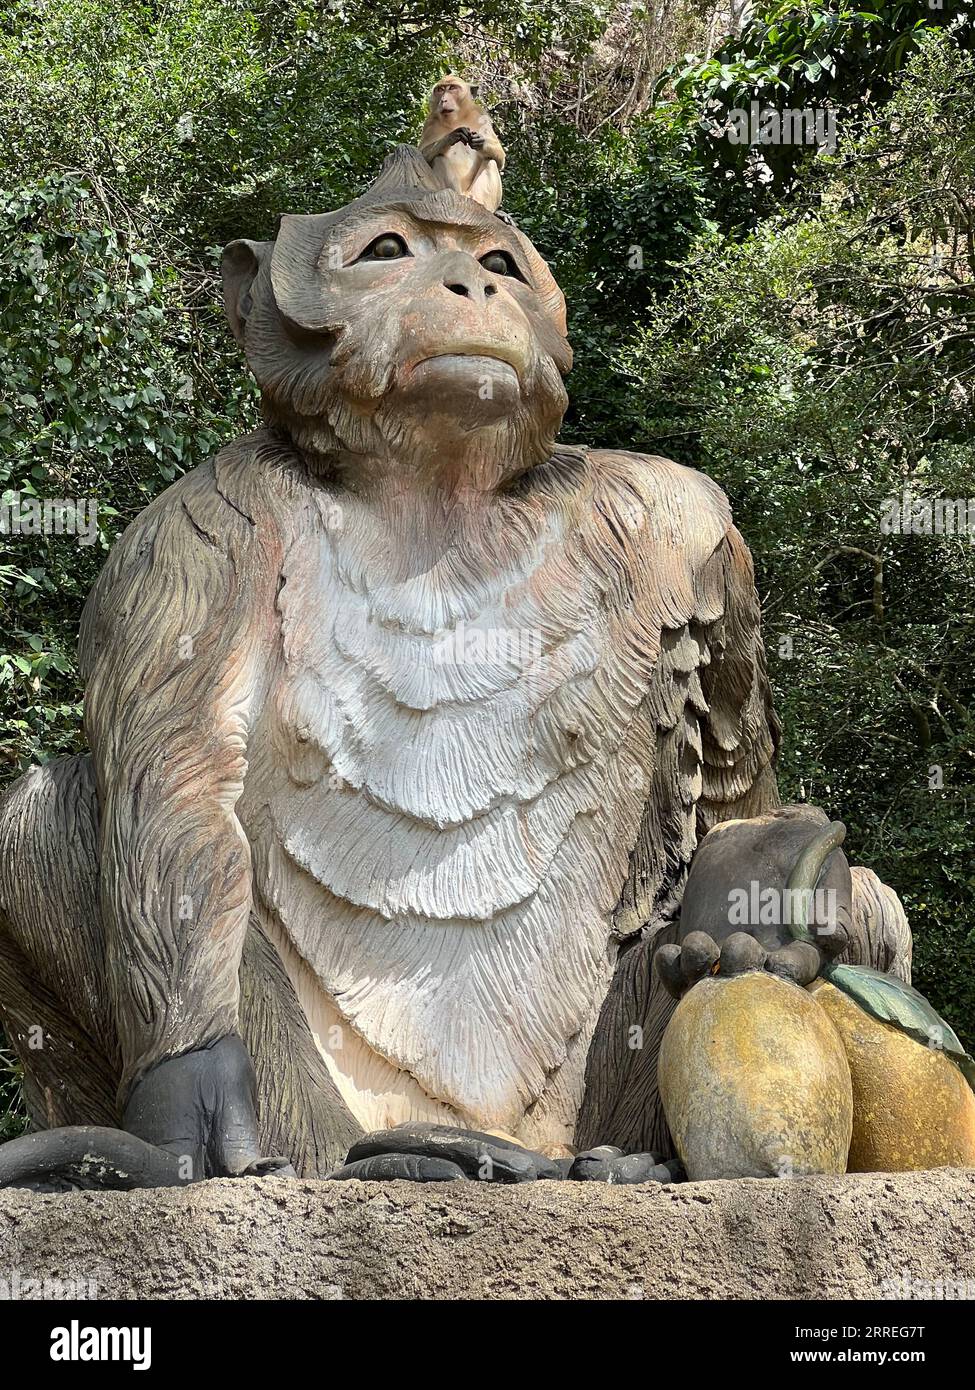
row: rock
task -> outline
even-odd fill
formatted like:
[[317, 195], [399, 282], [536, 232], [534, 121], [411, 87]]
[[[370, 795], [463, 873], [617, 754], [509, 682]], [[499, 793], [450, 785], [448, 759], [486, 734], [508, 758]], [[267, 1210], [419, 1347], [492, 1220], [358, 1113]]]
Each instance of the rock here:
[[844, 1043], [852, 1078], [854, 1107], [853, 1130], [848, 1165], [850, 1172], [918, 1170], [944, 1166], [975, 1167], [975, 1096], [959, 1068], [941, 1051], [921, 1044], [894, 1026], [874, 1018], [834, 985], [820, 979], [809, 990], [831, 1020]]
[[685, 995], [672, 1016], [660, 1046], [658, 1082], [667, 1121], [690, 1180], [845, 1172], [852, 1129], [852, 1084], [845, 1051], [837, 1031], [806, 990], [758, 970], [737, 976], [704, 978]]
[[73, 1281], [83, 1295], [127, 1299], [597, 1299], [863, 1299], [897, 1296], [905, 1271], [922, 1298], [935, 1281], [975, 1280], [975, 1172], [944, 1170], [930, 1173], [630, 1186], [575, 1182], [392, 1184], [241, 1179], [210, 1181], [182, 1189], [56, 1196], [0, 1191], [0, 1296], [39, 1297]]

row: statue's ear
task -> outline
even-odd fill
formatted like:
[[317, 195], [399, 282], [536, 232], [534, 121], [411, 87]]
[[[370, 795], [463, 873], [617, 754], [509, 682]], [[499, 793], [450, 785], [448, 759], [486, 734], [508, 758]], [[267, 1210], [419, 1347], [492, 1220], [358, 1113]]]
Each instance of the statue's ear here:
[[252, 241], [245, 239], [238, 239], [228, 244], [224, 250], [221, 265], [225, 310], [231, 330], [238, 344], [244, 345], [244, 327], [252, 307], [251, 290], [259, 270], [273, 248], [273, 243]]

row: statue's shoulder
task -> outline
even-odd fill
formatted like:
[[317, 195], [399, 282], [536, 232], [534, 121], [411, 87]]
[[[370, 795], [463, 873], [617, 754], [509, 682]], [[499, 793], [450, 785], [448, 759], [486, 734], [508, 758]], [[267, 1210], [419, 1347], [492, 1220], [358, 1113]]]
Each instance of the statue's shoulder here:
[[234, 441], [205, 463], [183, 475], [140, 512], [115, 543], [86, 601], [81, 632], [83, 651], [93, 643], [101, 629], [115, 627], [120, 615], [130, 611], [134, 597], [158, 593], [160, 605], [170, 601], [174, 592], [219, 595], [227, 603], [236, 595], [245, 598], [273, 581], [286, 543], [285, 529], [302, 489], [307, 490], [293, 453], [263, 429]]
[[299, 470], [294, 467], [294, 454], [264, 429], [232, 441], [206, 462], [183, 475], [156, 497], [130, 524], [115, 543], [110, 560], [123, 562], [151, 542], [160, 560], [170, 545], [180, 545], [193, 536], [216, 552], [236, 554], [280, 527], [302, 486]]
[[632, 541], [644, 537], [649, 544], [670, 546], [705, 560], [718, 547], [733, 525], [730, 504], [723, 490], [707, 475], [662, 456], [611, 449], [596, 449], [568, 446], [555, 454], [574, 459], [588, 482], [593, 510], [611, 521]]

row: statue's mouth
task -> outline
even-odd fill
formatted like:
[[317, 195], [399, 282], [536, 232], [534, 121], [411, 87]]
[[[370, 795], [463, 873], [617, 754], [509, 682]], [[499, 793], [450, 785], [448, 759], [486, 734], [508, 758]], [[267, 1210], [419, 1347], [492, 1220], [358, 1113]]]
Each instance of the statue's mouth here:
[[448, 372], [455, 371], [459, 374], [493, 373], [497, 371], [499, 364], [510, 369], [520, 380], [524, 366], [523, 355], [515, 349], [502, 345], [477, 345], [454, 347], [447, 351], [432, 354], [418, 360], [413, 367], [413, 373], [424, 367], [439, 367]]

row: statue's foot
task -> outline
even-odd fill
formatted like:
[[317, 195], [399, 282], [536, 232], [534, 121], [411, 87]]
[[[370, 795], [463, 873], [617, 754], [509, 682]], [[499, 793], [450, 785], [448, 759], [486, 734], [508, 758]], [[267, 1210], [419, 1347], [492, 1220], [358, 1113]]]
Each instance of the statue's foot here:
[[507, 1183], [541, 1180], [566, 1180], [627, 1184], [681, 1181], [684, 1172], [678, 1160], [662, 1161], [651, 1153], [625, 1154], [618, 1147], [604, 1146], [570, 1158], [554, 1160], [497, 1136], [456, 1127], [419, 1122], [408, 1123], [369, 1135], [350, 1148], [345, 1164], [327, 1176], [333, 1180], [481, 1181]]
[[182, 1185], [211, 1177], [297, 1177], [289, 1159], [262, 1153], [256, 1119], [254, 1070], [245, 1047], [237, 1035], [229, 1035], [213, 1045], [164, 1060], [139, 1079], [126, 1106], [121, 1129], [96, 1126], [65, 1127], [28, 1134], [0, 1146], [0, 1187], [29, 1187], [35, 1190], [58, 1191], [98, 1188], [118, 1190]]
[[343, 1165], [328, 1175], [329, 1179], [437, 1181], [475, 1180], [500, 1183], [512, 1183], [565, 1177], [571, 1160], [552, 1160], [512, 1142], [482, 1132], [423, 1122], [408, 1122], [396, 1127], [368, 1135], [351, 1147]]
[[666, 944], [660, 947], [654, 959], [661, 981], [672, 996], [678, 999], [699, 980], [709, 975], [734, 976], [757, 970], [766, 970], [775, 975], [803, 986], [811, 983], [818, 973], [823, 959], [821, 952], [811, 943], [798, 941], [790, 942], [769, 952], [752, 936], [744, 932], [737, 932], [726, 938], [721, 946], [709, 935], [702, 931], [689, 932], [681, 944]]
[[[0, 1145], [0, 1188], [19, 1188], [38, 1192], [59, 1193], [87, 1190], [127, 1190], [185, 1185], [208, 1176], [200, 1166], [194, 1167], [181, 1156], [124, 1130], [95, 1126], [75, 1126], [29, 1133]], [[288, 1159], [281, 1157], [260, 1157], [232, 1176], [267, 1177], [297, 1177]]]
[[231, 1033], [212, 1045], [166, 1059], [155, 1066], [136, 1084], [122, 1117], [126, 1130], [178, 1159], [180, 1181], [195, 1181], [208, 1177], [293, 1177], [297, 1176], [288, 1159], [262, 1153], [256, 1111], [256, 1084], [253, 1065], [241, 1038]]
[[662, 1160], [652, 1153], [638, 1153], [626, 1154], [616, 1146], [605, 1145], [587, 1151], [576, 1156], [568, 1173], [569, 1180], [629, 1185], [651, 1182], [670, 1183], [683, 1181], [685, 1177], [683, 1166], [678, 1159]]

